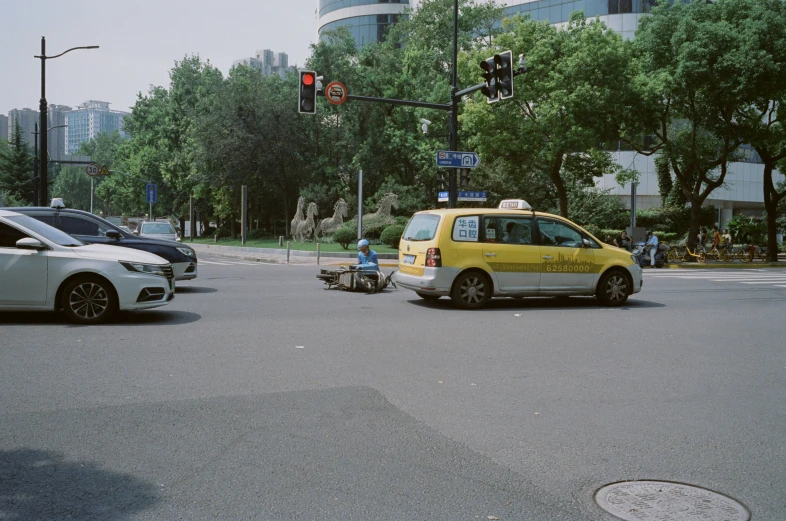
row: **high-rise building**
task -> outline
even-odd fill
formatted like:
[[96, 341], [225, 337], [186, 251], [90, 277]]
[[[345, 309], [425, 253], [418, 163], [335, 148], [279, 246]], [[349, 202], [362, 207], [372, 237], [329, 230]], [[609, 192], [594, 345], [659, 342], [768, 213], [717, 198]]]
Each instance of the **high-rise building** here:
[[382, 40], [389, 26], [396, 23], [410, 5], [410, 0], [318, 0], [318, 34], [341, 27], [348, 27], [358, 46]]
[[7, 140], [8, 138], [8, 117], [4, 115], [0, 114], [0, 139], [4, 139]]
[[28, 108], [21, 109], [12, 109], [8, 114], [8, 123], [7, 138], [10, 142], [16, 125], [18, 122], [21, 132], [22, 142], [30, 147], [31, 151], [33, 149], [35, 137], [34, 134], [36, 124], [39, 120], [39, 112]]
[[294, 73], [296, 70], [288, 65], [288, 55], [285, 53], [277, 53], [266, 48], [265, 50], [257, 51], [254, 57], [243, 58], [238, 60], [233, 61], [233, 67], [239, 65], [249, 66], [259, 71], [262, 76], [266, 76], [276, 74], [283, 78], [289, 73]]
[[48, 108], [48, 130], [47, 145], [50, 159], [54, 161], [64, 159], [66, 154], [66, 114], [72, 110], [70, 106], [50, 104]]
[[64, 112], [66, 128], [65, 137], [65, 154], [76, 154], [82, 143], [86, 142], [103, 132], [119, 131], [122, 136], [127, 136], [123, 131], [123, 119], [130, 113], [108, 109], [111, 103], [100, 101], [90, 100], [81, 104], [75, 109]]

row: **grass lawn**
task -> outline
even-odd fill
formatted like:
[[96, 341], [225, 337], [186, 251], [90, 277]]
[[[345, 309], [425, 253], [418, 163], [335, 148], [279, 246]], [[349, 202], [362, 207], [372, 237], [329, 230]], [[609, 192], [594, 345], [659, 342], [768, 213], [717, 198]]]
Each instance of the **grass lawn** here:
[[[195, 238], [194, 242], [200, 244], [215, 244], [222, 246], [240, 246], [262, 248], [279, 249], [286, 250], [286, 240], [281, 247], [276, 239], [247, 240], [245, 245], [242, 244], [240, 239], [222, 239], [215, 243], [212, 238]], [[354, 243], [346, 250], [342, 248], [340, 244], [334, 243], [320, 243], [320, 252], [333, 252], [356, 253], [356, 248]], [[316, 244], [312, 242], [300, 243], [291, 240], [290, 245], [291, 250], [310, 251], [316, 251]], [[397, 253], [399, 249], [380, 244], [378, 245], [372, 245], [371, 248], [378, 253]], [[190, 241], [186, 238], [183, 243], [187, 245]]]

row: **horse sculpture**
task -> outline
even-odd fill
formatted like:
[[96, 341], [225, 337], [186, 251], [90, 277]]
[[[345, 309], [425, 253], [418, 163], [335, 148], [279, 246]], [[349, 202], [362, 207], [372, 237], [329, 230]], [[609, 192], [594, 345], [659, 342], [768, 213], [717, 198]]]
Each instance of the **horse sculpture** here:
[[318, 237], [318, 235], [326, 236], [327, 235], [331, 235], [340, 228], [343, 226], [343, 217], [346, 217], [348, 212], [348, 205], [341, 197], [334, 206], [334, 212], [333, 216], [324, 219], [320, 221], [315, 230], [315, 241]]
[[298, 198], [297, 204], [297, 208], [294, 216], [291, 222], [290, 229], [290, 233], [292, 237], [296, 239], [296, 235], [298, 228], [299, 224], [305, 220], [305, 217], [303, 213], [303, 207], [306, 199], [302, 196]]
[[398, 208], [397, 195], [392, 193], [388, 193], [379, 200], [377, 212], [364, 215], [362, 219], [362, 234], [365, 235], [366, 230], [370, 229], [381, 228], [395, 223], [395, 219], [391, 215], [391, 208]]
[[295, 235], [295, 239], [300, 242], [305, 242], [315, 230], [315, 222], [314, 218], [317, 213], [317, 207], [316, 203], [312, 202], [308, 206], [305, 219], [302, 222], [298, 223], [297, 232]]

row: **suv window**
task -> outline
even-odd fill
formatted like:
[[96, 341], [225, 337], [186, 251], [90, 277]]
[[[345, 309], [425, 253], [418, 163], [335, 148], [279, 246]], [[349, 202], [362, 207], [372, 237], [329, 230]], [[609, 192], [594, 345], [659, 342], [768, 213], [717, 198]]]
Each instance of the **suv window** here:
[[440, 221], [440, 216], [431, 214], [416, 214], [409, 222], [402, 236], [405, 240], [416, 241], [425, 241], [432, 240], [435, 236], [438, 225]]
[[106, 236], [106, 232], [113, 229], [100, 222], [81, 215], [76, 215], [60, 214], [59, 218], [60, 224], [59, 228], [63, 231], [72, 235], [95, 236]]
[[541, 244], [545, 246], [553, 246], [577, 248], [583, 247], [582, 234], [577, 230], [564, 223], [550, 219], [538, 218], [537, 221], [541, 239]]
[[29, 237], [26, 234], [4, 223], [0, 223], [0, 248], [16, 248], [16, 242], [21, 239]]

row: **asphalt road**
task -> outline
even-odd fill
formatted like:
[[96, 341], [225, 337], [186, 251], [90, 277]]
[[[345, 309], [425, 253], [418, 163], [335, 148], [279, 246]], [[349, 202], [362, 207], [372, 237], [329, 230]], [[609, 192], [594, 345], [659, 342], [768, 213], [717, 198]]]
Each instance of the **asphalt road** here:
[[407, 289], [372, 295], [326, 290], [315, 277], [317, 266], [267, 264], [201, 255], [199, 279], [179, 285], [176, 299], [163, 309], [123, 314], [111, 324], [94, 327], [73, 326], [56, 314], [0, 313], [0, 520], [48, 519], [473, 520], [609, 520], [592, 498], [597, 488], [622, 480], [649, 479], [683, 482], [723, 493], [748, 506], [755, 520], [786, 520], [786, 327], [786, 270], [646, 270], [644, 289], [621, 308], [605, 308], [588, 298], [499, 300], [483, 311], [458, 311], [445, 300], [425, 303]]

